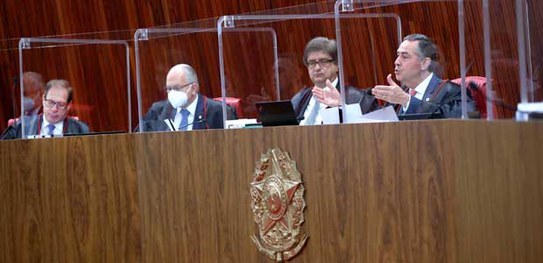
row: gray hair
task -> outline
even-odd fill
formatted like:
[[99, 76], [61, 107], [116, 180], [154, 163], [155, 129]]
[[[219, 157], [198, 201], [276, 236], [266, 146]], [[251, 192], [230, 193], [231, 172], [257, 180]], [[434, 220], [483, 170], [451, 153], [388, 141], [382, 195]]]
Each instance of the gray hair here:
[[68, 102], [69, 104], [72, 100], [73, 94], [73, 89], [68, 81], [63, 79], [52, 79], [54, 80], [50, 80], [46, 85], [45, 90], [44, 97], [47, 97], [47, 95], [50, 89], [57, 86], [61, 87], [67, 90], [68, 92], [67, 104]]
[[322, 51], [330, 55], [334, 62], [335, 63], [337, 64], [337, 44], [335, 40], [332, 40], [325, 37], [316, 37], [309, 41], [305, 48], [304, 52], [303, 61], [303, 62], [306, 66], [308, 62], [307, 59], [310, 53]]
[[438, 51], [437, 45], [429, 38], [422, 34], [412, 34], [404, 37], [403, 41], [417, 41], [418, 45], [417, 46], [417, 54], [420, 59], [426, 58], [427, 57], [431, 59], [431, 63], [429, 67], [428, 66], [428, 71], [435, 72], [439, 70]]

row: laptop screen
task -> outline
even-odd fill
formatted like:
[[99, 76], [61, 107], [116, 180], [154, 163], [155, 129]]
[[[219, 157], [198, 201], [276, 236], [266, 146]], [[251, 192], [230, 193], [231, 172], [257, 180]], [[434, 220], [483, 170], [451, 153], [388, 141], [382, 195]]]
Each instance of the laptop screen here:
[[283, 101], [259, 102], [256, 103], [256, 107], [258, 112], [258, 121], [262, 123], [263, 126], [270, 126], [293, 125], [298, 125], [299, 123], [296, 117], [292, 104], [290, 100], [285, 100]]

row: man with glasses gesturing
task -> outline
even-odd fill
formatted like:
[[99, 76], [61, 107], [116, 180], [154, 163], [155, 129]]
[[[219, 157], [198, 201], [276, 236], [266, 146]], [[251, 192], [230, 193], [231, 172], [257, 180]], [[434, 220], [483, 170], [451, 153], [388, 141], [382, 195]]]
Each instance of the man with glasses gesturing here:
[[[309, 76], [314, 86], [312, 87], [305, 87], [294, 96], [291, 101], [295, 112], [298, 119], [301, 120], [300, 125], [313, 125], [322, 123], [321, 110], [327, 107], [338, 107], [340, 102], [338, 74], [339, 68], [337, 62], [337, 46], [336, 41], [323, 37], [318, 37], [309, 41], [305, 48], [304, 53], [303, 62], [307, 67]], [[375, 110], [378, 106], [376, 99], [365, 91], [349, 86], [345, 86], [345, 94], [346, 104], [359, 103], [362, 113], [366, 113]]]
[[[68, 81], [55, 79], [50, 81], [46, 85], [42, 101], [43, 107], [43, 113], [37, 118], [25, 119], [25, 134], [39, 137], [60, 136], [64, 134], [77, 134], [88, 133], [89, 129], [88, 125], [71, 117], [66, 117], [71, 105], [73, 94], [73, 90]], [[22, 123], [19, 121], [12, 126], [8, 128], [1, 139], [13, 139], [22, 137]]]

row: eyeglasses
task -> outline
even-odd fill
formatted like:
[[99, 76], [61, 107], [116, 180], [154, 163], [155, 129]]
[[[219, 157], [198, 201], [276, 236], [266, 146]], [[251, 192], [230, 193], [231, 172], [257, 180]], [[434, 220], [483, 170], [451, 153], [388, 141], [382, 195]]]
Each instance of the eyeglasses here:
[[184, 91], [182, 90], [189, 86], [195, 83], [193, 82], [190, 83], [188, 83], [184, 85], [180, 85], [166, 86], [164, 89], [168, 92], [173, 91], [171, 90], [180, 91]]
[[52, 100], [46, 99], [44, 97], [44, 106], [48, 108], [54, 108], [52, 107], [57, 106], [58, 109], [63, 110], [67, 108], [68, 104], [69, 103], [63, 102], [57, 102]]
[[314, 60], [308, 61], [306, 65], [309, 69], [313, 69], [318, 65], [321, 67], [327, 67], [331, 65], [331, 63], [335, 60], [331, 59], [321, 59], [319, 60]]

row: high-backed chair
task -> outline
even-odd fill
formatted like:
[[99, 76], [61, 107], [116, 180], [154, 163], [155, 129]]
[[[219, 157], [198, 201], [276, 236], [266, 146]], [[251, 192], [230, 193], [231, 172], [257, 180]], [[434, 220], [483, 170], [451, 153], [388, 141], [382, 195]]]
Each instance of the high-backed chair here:
[[[225, 97], [227, 105], [228, 105], [234, 109], [235, 109], [237, 118], [241, 119], [242, 118], [244, 117], [242, 108], [241, 99], [239, 98], [229, 97]], [[222, 102], [222, 97], [217, 97], [215, 98], [212, 99], [219, 102]]]
[[[475, 76], [466, 76], [466, 86], [470, 93], [475, 104], [476, 108], [480, 113], [480, 118], [487, 118], [487, 108], [486, 103], [488, 99], [487, 94], [486, 85], [487, 81], [485, 77]], [[461, 78], [451, 80], [451, 82], [461, 85]], [[496, 114], [496, 105], [493, 104], [493, 110]]]
[[18, 119], [19, 118], [11, 118], [13, 119], [9, 119], [7, 123], [7, 126], [10, 126], [14, 124]]

